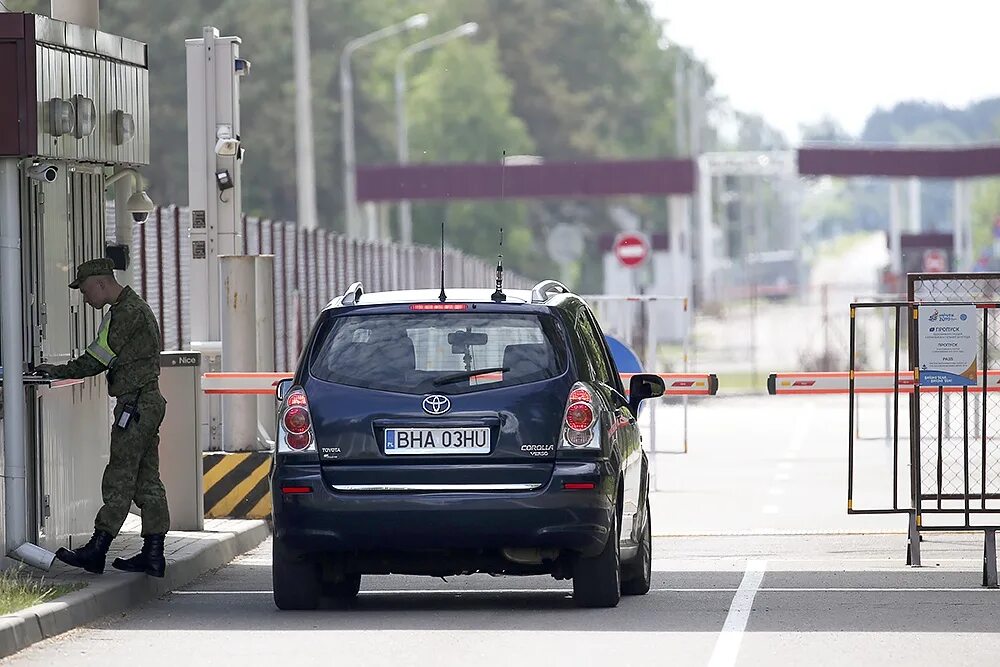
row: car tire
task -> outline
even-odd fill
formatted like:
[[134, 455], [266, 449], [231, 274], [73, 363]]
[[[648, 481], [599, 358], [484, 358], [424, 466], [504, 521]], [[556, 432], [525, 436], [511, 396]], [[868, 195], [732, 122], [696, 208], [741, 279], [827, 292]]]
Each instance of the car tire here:
[[578, 607], [616, 607], [621, 597], [621, 574], [618, 529], [618, 522], [613, 520], [604, 549], [595, 557], [580, 557], [575, 564], [573, 579], [573, 598]]
[[638, 552], [635, 558], [622, 566], [622, 595], [644, 595], [649, 591], [651, 584], [652, 541], [651, 526], [651, 516], [649, 502], [647, 497], [643, 531], [640, 538]]
[[274, 603], [280, 610], [313, 610], [319, 607], [322, 590], [318, 563], [302, 559], [282, 548], [279, 544], [275, 542], [272, 554], [272, 578]]
[[327, 597], [331, 598], [334, 603], [340, 605], [347, 605], [354, 601], [357, 597], [360, 589], [361, 579], [361, 574], [354, 574], [352, 575], [345, 575], [341, 581], [334, 583], [325, 583], [323, 589], [324, 593]]

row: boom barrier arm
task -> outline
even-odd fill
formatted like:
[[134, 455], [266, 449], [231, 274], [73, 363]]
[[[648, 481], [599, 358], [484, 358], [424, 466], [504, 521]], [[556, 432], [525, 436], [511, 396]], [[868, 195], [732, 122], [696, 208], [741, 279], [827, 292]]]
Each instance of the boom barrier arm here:
[[[898, 391], [902, 394], [912, 394], [918, 383], [915, 371], [901, 371], [897, 374], [891, 371], [855, 371], [851, 372], [803, 372], [775, 373], [768, 376], [767, 385], [769, 395], [815, 395], [848, 394], [852, 372], [855, 384], [854, 389], [855, 394], [893, 394], [898, 386]], [[1000, 370], [992, 370], [987, 373], [986, 392], [1000, 391]], [[961, 393], [964, 387], [958, 386], [933, 388], [947, 393]], [[983, 383], [983, 371], [978, 372], [977, 390], [982, 391]], [[894, 381], [894, 375], [898, 375], [898, 385]]]
[[[204, 374], [202, 378], [202, 390], [205, 394], [218, 395], [266, 395], [273, 394], [279, 382], [292, 377], [292, 373], [260, 373], [214, 372]], [[664, 396], [713, 396], [717, 394], [719, 385], [716, 374], [674, 373], [661, 373], [657, 375], [663, 379], [666, 387]], [[626, 386], [633, 374], [620, 374]]]

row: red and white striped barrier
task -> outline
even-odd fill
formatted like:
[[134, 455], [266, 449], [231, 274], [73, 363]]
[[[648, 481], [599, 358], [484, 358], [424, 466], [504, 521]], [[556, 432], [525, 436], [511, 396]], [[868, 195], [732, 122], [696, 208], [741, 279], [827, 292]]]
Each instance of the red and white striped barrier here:
[[[676, 373], [659, 373], [658, 376], [664, 380], [665, 388], [664, 396], [715, 396], [718, 391], [718, 380], [716, 374]], [[626, 389], [633, 374], [622, 372], [621, 377]]]
[[212, 372], [202, 375], [202, 389], [205, 394], [254, 395], [273, 395], [279, 382], [292, 377], [292, 373], [222, 372]]
[[[771, 374], [768, 379], [768, 392], [772, 395], [815, 395], [848, 394], [851, 372], [803, 372], [801, 373], [779, 373]], [[892, 394], [895, 390], [894, 375], [893, 371], [853, 371], [855, 385], [854, 392], [858, 394]], [[900, 371], [898, 375], [899, 391], [902, 395], [912, 393], [918, 384], [914, 371]], [[987, 372], [987, 392], [1000, 391], [1000, 370]], [[941, 389], [946, 393], [961, 393], [963, 386], [941, 387], [926, 387], [927, 391]], [[980, 371], [976, 387], [968, 387], [969, 391], [982, 391], [983, 373]]]
[[[273, 394], [279, 382], [292, 377], [292, 373], [254, 373], [232, 372], [215, 372], [204, 374], [202, 378], [202, 389], [205, 394], [220, 395], [266, 395]], [[712, 396], [718, 393], [718, 380], [715, 374], [671, 373], [657, 374], [663, 379], [666, 387], [664, 395], [673, 396]], [[626, 386], [633, 374], [620, 374]]]

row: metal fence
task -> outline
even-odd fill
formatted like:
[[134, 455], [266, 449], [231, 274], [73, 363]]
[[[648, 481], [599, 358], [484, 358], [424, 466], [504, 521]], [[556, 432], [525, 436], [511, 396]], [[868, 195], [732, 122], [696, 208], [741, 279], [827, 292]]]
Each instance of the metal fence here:
[[[909, 323], [893, 329], [893, 415], [891, 433], [892, 453], [883, 459], [886, 476], [891, 468], [891, 486], [878, 504], [855, 505], [857, 469], [855, 460], [869, 448], [861, 447], [854, 427], [856, 420], [855, 372], [861, 369], [852, 354], [850, 368], [851, 431], [848, 454], [848, 512], [858, 514], [909, 513], [908, 564], [920, 565], [920, 532], [930, 530], [981, 530], [985, 533], [983, 584], [997, 587], [995, 533], [1000, 526], [1000, 385], [1000, 274], [910, 274], [906, 301], [886, 303], [856, 303], [851, 306], [851, 333], [852, 353], [857, 339], [859, 312], [888, 311], [890, 320]], [[922, 362], [919, 357], [918, 316], [923, 310], [944, 304], [975, 306], [978, 327], [976, 365], [979, 380], [975, 386], [922, 386], [917, 374]], [[903, 406], [908, 407], [907, 418], [900, 418]], [[879, 487], [888, 480], [878, 480]]]
[[[275, 363], [279, 370], [292, 368], [314, 318], [329, 301], [342, 294], [351, 283], [361, 280], [368, 291], [424, 288], [436, 286], [441, 260], [441, 249], [423, 246], [405, 246], [397, 243], [354, 240], [325, 230], [305, 231], [292, 222], [245, 217], [242, 222], [243, 254], [274, 254], [275, 290]], [[151, 307], [161, 326], [164, 350], [184, 350], [190, 345], [189, 301], [191, 290], [200, 288], [189, 284], [190, 255], [186, 252], [190, 213], [186, 207], [167, 206], [157, 208], [146, 223], [134, 226], [131, 253], [133, 285]], [[495, 263], [452, 249], [445, 249], [446, 285], [453, 287], [494, 287]], [[505, 271], [505, 285], [511, 288], [531, 288], [529, 280]], [[109, 205], [106, 211], [106, 237], [110, 241], [116, 238], [114, 207]]]

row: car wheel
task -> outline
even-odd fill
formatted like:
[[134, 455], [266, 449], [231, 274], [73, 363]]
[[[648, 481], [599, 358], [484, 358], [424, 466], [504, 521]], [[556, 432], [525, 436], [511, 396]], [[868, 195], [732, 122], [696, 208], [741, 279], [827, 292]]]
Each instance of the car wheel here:
[[345, 605], [355, 600], [360, 590], [361, 578], [360, 574], [346, 575], [341, 581], [333, 583], [325, 583], [323, 588], [324, 594], [338, 604]]
[[272, 554], [272, 578], [274, 603], [280, 610], [313, 610], [319, 606], [321, 589], [320, 572], [318, 563], [301, 559], [275, 543]]
[[593, 557], [582, 557], [576, 562], [573, 579], [573, 597], [577, 605], [583, 607], [614, 607], [619, 603], [621, 592], [621, 574], [617, 520], [612, 522], [605, 547], [599, 554]]
[[622, 580], [622, 595], [644, 595], [649, 591], [651, 584], [652, 539], [651, 530], [651, 516], [648, 498], [646, 504], [644, 527], [640, 538], [638, 554], [632, 561], [623, 565]]

